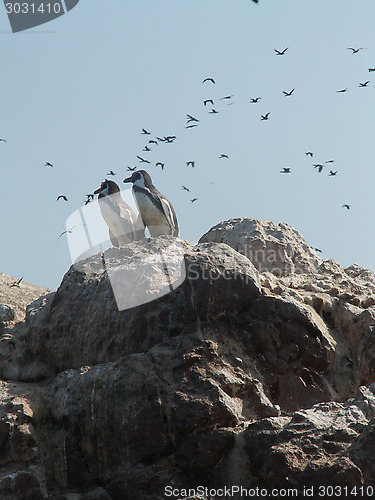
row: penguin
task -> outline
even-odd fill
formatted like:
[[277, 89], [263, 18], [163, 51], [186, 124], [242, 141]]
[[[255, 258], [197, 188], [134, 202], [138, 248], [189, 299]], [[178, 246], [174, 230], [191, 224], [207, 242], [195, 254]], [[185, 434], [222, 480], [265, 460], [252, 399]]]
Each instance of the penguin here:
[[156, 237], [162, 235], [171, 235], [177, 237], [179, 232], [177, 218], [174, 210], [171, 204], [156, 188], [153, 184], [150, 175], [144, 170], [137, 170], [129, 177], [123, 180], [124, 183], [133, 183], [133, 194], [143, 221], [144, 225], [147, 226], [151, 236]]
[[102, 216], [109, 228], [109, 234], [110, 240], [114, 246], [119, 247], [136, 240], [144, 239], [144, 226], [140, 216], [137, 217], [135, 213], [127, 203], [121, 197], [119, 186], [113, 181], [106, 179], [94, 193], [99, 195], [98, 200]]

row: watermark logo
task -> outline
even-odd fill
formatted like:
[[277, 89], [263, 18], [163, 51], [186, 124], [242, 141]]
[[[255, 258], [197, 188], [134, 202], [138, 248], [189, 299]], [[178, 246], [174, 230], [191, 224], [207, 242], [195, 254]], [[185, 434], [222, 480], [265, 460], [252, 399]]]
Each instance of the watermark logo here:
[[13, 33], [23, 31], [43, 24], [53, 20], [63, 15], [72, 9], [78, 4], [80, 0], [4, 0], [5, 7]]
[[[71, 258], [75, 269], [81, 272], [85, 272], [88, 266], [95, 267], [96, 271], [105, 271], [108, 275], [117, 305], [120, 311], [144, 304], [166, 295], [182, 284], [186, 277], [186, 271], [184, 259], [185, 250], [179, 240], [167, 238], [157, 238], [143, 239], [145, 245], [138, 251], [129, 246], [114, 247], [109, 234], [109, 229], [102, 216], [98, 201], [95, 200], [72, 213], [66, 221], [66, 231]], [[121, 191], [121, 198], [136, 212], [130, 189]], [[120, 235], [116, 233], [118, 237], [126, 237], [127, 233]], [[87, 261], [90, 256], [97, 256]], [[131, 233], [128, 233], [131, 241]]]

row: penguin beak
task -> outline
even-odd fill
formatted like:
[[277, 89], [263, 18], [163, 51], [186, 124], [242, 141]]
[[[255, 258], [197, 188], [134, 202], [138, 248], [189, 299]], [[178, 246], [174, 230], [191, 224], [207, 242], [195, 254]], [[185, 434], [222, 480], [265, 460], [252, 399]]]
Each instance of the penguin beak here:
[[92, 193], [94, 194], [99, 194], [101, 192], [102, 188], [101, 186], [100, 188], [99, 188]]
[[133, 176], [126, 178], [122, 181], [125, 183], [127, 183], [132, 182], [132, 178]]

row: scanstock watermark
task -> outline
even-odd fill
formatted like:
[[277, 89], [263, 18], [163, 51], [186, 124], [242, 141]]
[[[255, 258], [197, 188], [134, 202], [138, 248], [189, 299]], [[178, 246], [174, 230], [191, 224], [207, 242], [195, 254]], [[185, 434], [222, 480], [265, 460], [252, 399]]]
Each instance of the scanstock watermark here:
[[13, 0], [4, 0], [5, 7], [13, 33], [23, 31], [44, 24], [64, 15], [64, 14], [72, 9], [78, 4], [80, 0], [25, 0], [21, 1]]

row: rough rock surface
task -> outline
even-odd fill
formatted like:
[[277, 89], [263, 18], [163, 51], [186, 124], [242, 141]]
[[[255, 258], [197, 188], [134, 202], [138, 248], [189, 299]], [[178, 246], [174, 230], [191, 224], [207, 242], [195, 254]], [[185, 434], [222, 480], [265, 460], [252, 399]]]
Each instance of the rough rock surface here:
[[[67, 272], [57, 292], [40, 298], [29, 305], [24, 325], [7, 330], [15, 346], [0, 363], [0, 497], [6, 499], [117, 499], [162, 500], [168, 485], [181, 491], [177, 497], [199, 498], [187, 489], [233, 486], [272, 488], [292, 487], [301, 492], [304, 487], [332, 486], [367, 487], [375, 483], [374, 455], [375, 411], [375, 279], [372, 273], [354, 265], [344, 270], [335, 262], [320, 259], [296, 230], [288, 226], [244, 219], [223, 222], [206, 234], [198, 245], [169, 237], [139, 241], [89, 258]], [[112, 269], [138, 269], [146, 260], [153, 263], [146, 273], [133, 275], [131, 289], [146, 286], [156, 297], [163, 286], [157, 257], [170, 248], [168, 269], [181, 269], [181, 252], [186, 278], [172, 291], [146, 303], [119, 311], [110, 278]], [[274, 249], [283, 273], [267, 267]], [[260, 251], [254, 263], [248, 243]]]

